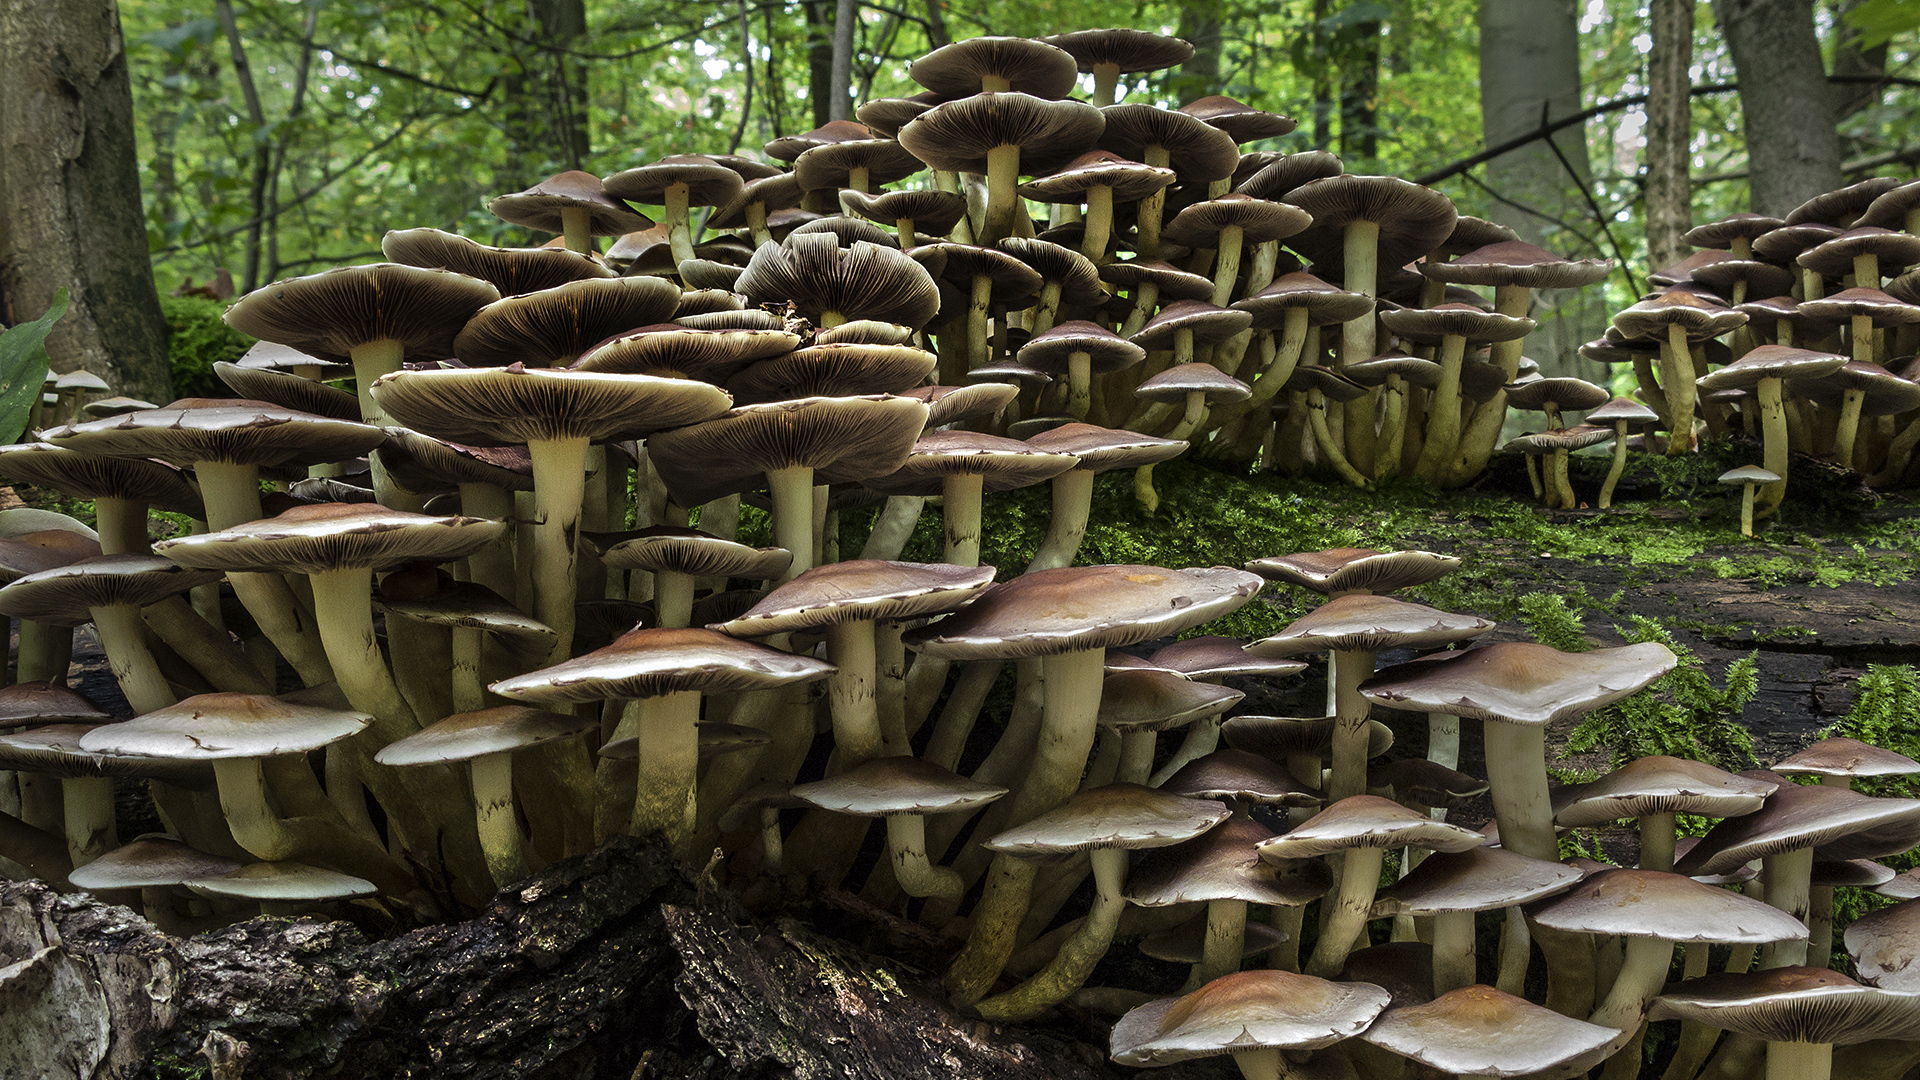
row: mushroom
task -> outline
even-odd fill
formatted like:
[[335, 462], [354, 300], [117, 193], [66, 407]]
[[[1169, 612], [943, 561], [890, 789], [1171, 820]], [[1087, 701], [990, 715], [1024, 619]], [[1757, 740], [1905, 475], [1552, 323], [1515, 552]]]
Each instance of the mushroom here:
[[1391, 1002], [1386, 990], [1368, 983], [1338, 982], [1277, 970], [1243, 971], [1218, 979], [1183, 997], [1156, 1000], [1129, 1012], [1115, 1025], [1110, 1038], [1111, 1057], [1118, 1063], [1136, 1066], [1168, 1065], [1197, 1058], [1231, 1054], [1245, 1080], [1283, 1080], [1287, 1077], [1312, 1075], [1283, 1055], [1325, 1047], [1363, 1032]]
[[1740, 523], [1741, 535], [1749, 537], [1753, 536], [1753, 524], [1755, 513], [1755, 496], [1757, 488], [1781, 482], [1783, 478], [1778, 474], [1762, 467], [1748, 465], [1729, 470], [1718, 477], [1718, 482], [1730, 486], [1739, 485], [1742, 491]]
[[868, 759], [827, 779], [794, 786], [789, 793], [799, 801], [826, 811], [862, 817], [885, 817], [887, 824], [890, 865], [894, 879], [909, 897], [939, 896], [956, 901], [965, 887], [959, 875], [949, 868], [932, 866], [928, 863], [923, 815], [974, 810], [1007, 794], [1006, 788], [978, 783], [911, 756], [890, 756]]

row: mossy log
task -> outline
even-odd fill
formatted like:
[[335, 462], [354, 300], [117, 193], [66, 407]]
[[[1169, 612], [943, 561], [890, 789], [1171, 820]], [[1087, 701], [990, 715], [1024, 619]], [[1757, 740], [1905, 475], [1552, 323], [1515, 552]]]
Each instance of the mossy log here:
[[[658, 844], [621, 839], [502, 891], [475, 919], [373, 941], [348, 923], [262, 918], [186, 939], [168, 937], [126, 909], [31, 882], [0, 884], [0, 1076], [129, 1080], [207, 1077], [217, 1080], [342, 1080], [457, 1077], [478, 1080], [746, 1080], [750, 1078], [1089, 1080], [1132, 1074], [1106, 1062], [1104, 1047], [1049, 1032], [998, 1030], [946, 1010], [933, 977], [904, 963], [864, 956], [791, 920], [764, 926], [748, 918], [717, 889], [697, 890]], [[1231, 1065], [1221, 1059], [1164, 1070], [1167, 1080], [1233, 1076]], [[1103, 1023], [1075, 1030], [1092, 1040]]]

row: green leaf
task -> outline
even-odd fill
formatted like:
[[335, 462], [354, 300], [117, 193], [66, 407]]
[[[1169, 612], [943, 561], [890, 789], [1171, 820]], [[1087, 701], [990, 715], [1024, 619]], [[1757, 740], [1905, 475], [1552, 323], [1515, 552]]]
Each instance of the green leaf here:
[[58, 291], [50, 308], [38, 319], [19, 324], [0, 333], [0, 438], [6, 443], [16, 443], [25, 428], [33, 405], [37, 402], [48, 370], [48, 358], [44, 342], [53, 325], [66, 313], [69, 293], [63, 288]]
[[1892, 37], [1920, 27], [1920, 5], [1910, 0], [1864, 0], [1845, 13], [1844, 20], [1862, 34], [1858, 44], [1863, 48], [1871, 48], [1887, 43]]

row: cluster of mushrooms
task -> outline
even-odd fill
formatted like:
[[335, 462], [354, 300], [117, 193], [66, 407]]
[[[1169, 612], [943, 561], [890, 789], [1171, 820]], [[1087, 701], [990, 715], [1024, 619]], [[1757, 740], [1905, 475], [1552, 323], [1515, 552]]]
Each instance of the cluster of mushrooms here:
[[[1837, 740], [1760, 773], [1650, 758], [1578, 788], [1549, 788], [1546, 728], [1638, 693], [1676, 663], [1657, 643], [1570, 654], [1523, 641], [1460, 649], [1494, 625], [1392, 597], [1458, 565], [1447, 555], [1343, 549], [1266, 558], [1243, 569], [1075, 565], [1097, 473], [1128, 468], [1150, 501], [1152, 465], [1183, 453], [1269, 453], [1277, 467], [1324, 464], [1361, 483], [1404, 471], [1459, 484], [1483, 467], [1517, 385], [1529, 290], [1591, 283], [1604, 265], [1565, 262], [1456, 215], [1443, 197], [1395, 178], [1345, 176], [1330, 154], [1239, 154], [1291, 122], [1214, 98], [1175, 111], [1112, 101], [1118, 78], [1181, 62], [1184, 42], [1120, 30], [956, 43], [912, 66], [927, 94], [862, 106], [861, 119], [769, 145], [791, 172], [738, 157], [678, 156], [605, 178], [569, 173], [491, 204], [502, 219], [562, 235], [564, 246], [496, 249], [429, 228], [389, 233], [385, 262], [276, 282], [236, 302], [227, 318], [262, 343], [218, 372], [238, 398], [105, 404], [0, 452], [0, 476], [96, 502], [92, 525], [34, 510], [0, 513], [0, 614], [22, 620], [15, 685], [1, 694], [0, 868], [126, 899], [171, 931], [355, 901], [403, 924], [470, 913], [501, 887], [618, 834], [662, 835], [688, 867], [773, 903], [801, 888], [847, 888], [952, 942], [946, 985], [956, 1005], [992, 1022], [1027, 1022], [1062, 1006], [1115, 1014], [1114, 1059], [1142, 1066], [1231, 1052], [1247, 1077], [1342, 1076], [1637, 1074], [1646, 1021], [1685, 1018], [1673, 1078], [1750, 1073], [1763, 1052], [1779, 1076], [1818, 1076], [1834, 1045], [1876, 1040], [1861, 1061], [1887, 1070], [1919, 1058], [1920, 1017], [1902, 904], [1846, 929], [1865, 986], [1828, 971], [1833, 887], [1920, 888], [1867, 861], [1920, 843], [1920, 802], [1852, 793], [1845, 778], [1920, 766]], [[985, 492], [1052, 486], [1051, 527], [1023, 574], [979, 564]], [[1281, 633], [1252, 643], [1186, 633], [1251, 601], [1269, 579], [1328, 598]], [[1327, 655], [1325, 716], [1236, 716], [1237, 680], [1286, 678]], [[65, 687], [75, 625], [91, 623], [133, 716], [119, 719]], [[1640, 819], [1638, 868], [1560, 861], [1555, 830]], [[1185, 987], [1090, 986], [1116, 939], [1191, 965]], [[165, 832], [118, 842], [113, 778], [144, 780]], [[944, 525], [942, 563], [898, 561], [933, 497]], [[1486, 779], [1461, 773], [1461, 717], [1482, 720]], [[193, 532], [151, 543], [150, 507], [187, 515]], [[742, 500], [767, 512], [772, 546], [742, 543]], [[1376, 322], [1435, 357], [1375, 356]], [[1676, 813], [1725, 819], [1689, 849], [1676, 839]], [[840, 518], [864, 511], [873, 523], [860, 552], [841, 551]], [[1496, 820], [1481, 832], [1446, 817], [1484, 793]], [[747, 231], [694, 243], [692, 208]], [[1451, 282], [1494, 286], [1495, 303], [1447, 299]], [[873, 190], [932, 167], [927, 190]], [[1293, 269], [1281, 239], [1341, 286]], [[1068, 98], [1082, 72], [1095, 75], [1094, 104]], [[1388, 281], [1428, 307], [1386, 302]], [[1425, 257], [1406, 282], [1378, 272]], [[1665, 990], [1682, 941], [1685, 980]]]

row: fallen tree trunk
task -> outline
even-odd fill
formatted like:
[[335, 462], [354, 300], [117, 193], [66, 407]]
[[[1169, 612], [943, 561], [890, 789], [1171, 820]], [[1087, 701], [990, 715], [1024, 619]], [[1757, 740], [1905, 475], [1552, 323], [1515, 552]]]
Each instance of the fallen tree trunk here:
[[[873, 958], [791, 921], [759, 926], [717, 890], [697, 890], [660, 847], [624, 839], [552, 868], [502, 893], [472, 921], [431, 927], [376, 942], [343, 921], [260, 919], [185, 939], [164, 935], [126, 909], [28, 882], [0, 885], [0, 1075], [103, 1080], [204, 1076], [219, 1080], [342, 1080], [458, 1077], [479, 1080], [743, 1080], [764, 1078], [1085, 1080], [1129, 1074], [1105, 1061], [1102, 1046], [1036, 1030], [999, 1031], [946, 1011], [933, 976], [901, 962]], [[1164, 1080], [1234, 1076], [1226, 1058], [1155, 1071]]]

